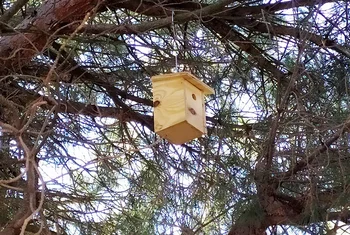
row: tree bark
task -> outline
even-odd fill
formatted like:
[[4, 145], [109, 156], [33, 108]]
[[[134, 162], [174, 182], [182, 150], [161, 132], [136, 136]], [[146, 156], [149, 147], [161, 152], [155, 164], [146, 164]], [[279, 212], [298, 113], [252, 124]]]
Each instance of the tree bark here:
[[[27, 18], [16, 28], [27, 29], [29, 33], [18, 34], [11, 36], [3, 36], [0, 40], [0, 74], [4, 75], [9, 72], [18, 70], [32, 59], [36, 55], [41, 53], [43, 49], [47, 48], [54, 39], [56, 34], [69, 23], [75, 22], [79, 23], [83, 20], [87, 13], [97, 6], [98, 2], [97, 0], [48, 0], [38, 9], [36, 15]], [[0, 235], [17, 235], [21, 233], [21, 229], [25, 219], [32, 214], [28, 208], [27, 201], [23, 200], [24, 206], [10, 222], [0, 231]], [[32, 28], [36, 32], [29, 32]]]
[[33, 17], [31, 16], [25, 19], [22, 23], [17, 26], [17, 28], [30, 30], [36, 30], [32, 33], [17, 34], [12, 36], [5, 36], [0, 39], [0, 73], [3, 73], [7, 71], [15, 71], [27, 63], [36, 55], [41, 53], [55, 38], [55, 34], [69, 23], [82, 21], [87, 13], [93, 9], [97, 5], [98, 1], [96, 0], [48, 0], [37, 10], [37, 14]]
[[266, 235], [266, 228], [262, 227], [258, 227], [247, 225], [243, 225], [241, 226], [233, 226], [230, 231], [228, 235]]

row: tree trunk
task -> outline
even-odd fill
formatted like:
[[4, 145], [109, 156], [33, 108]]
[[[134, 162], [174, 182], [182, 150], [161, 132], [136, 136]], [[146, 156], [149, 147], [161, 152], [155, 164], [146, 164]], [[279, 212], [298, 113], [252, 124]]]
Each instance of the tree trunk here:
[[232, 227], [228, 235], [266, 235], [266, 230], [267, 228], [258, 223], [250, 224], [238, 223]]
[[28, 31], [33, 30], [36, 32], [26, 33], [21, 33], [11, 36], [3, 36], [0, 40], [0, 72], [2, 72], [17, 70], [31, 60], [35, 55], [39, 54], [55, 39], [55, 35], [51, 35], [56, 33], [70, 23], [74, 21], [78, 22], [84, 19], [87, 13], [95, 7], [98, 1], [92, 0], [48, 0], [37, 10], [37, 14], [33, 17], [33, 16], [28, 17], [20, 24], [15, 28], [22, 30], [24, 29]]
[[[97, 0], [49, 0], [44, 2], [41, 7], [37, 9], [36, 15], [28, 17], [15, 28], [19, 30], [25, 30], [31, 33], [21, 33], [11, 36], [2, 36], [0, 40], [0, 73], [4, 75], [12, 71], [18, 71], [21, 67], [27, 63], [36, 55], [41, 53], [54, 39], [59, 30], [63, 28], [68, 24], [75, 22], [80, 23], [93, 8], [97, 6], [98, 2]], [[23, 203], [24, 205], [14, 218], [0, 231], [0, 235], [19, 235], [21, 232], [21, 228], [26, 218], [31, 215], [28, 202], [24, 199]]]

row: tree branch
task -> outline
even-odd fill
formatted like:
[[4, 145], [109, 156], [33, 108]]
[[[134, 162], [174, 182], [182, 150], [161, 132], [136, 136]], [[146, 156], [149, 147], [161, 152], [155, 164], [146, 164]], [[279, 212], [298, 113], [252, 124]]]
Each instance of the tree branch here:
[[93, 0], [62, 0], [58, 1], [54, 0], [48, 0], [37, 10], [37, 15], [33, 17], [28, 17], [20, 24], [16, 27], [23, 29], [37, 29], [41, 31], [41, 33], [35, 33], [19, 34], [12, 36], [5, 36], [0, 39], [0, 72], [5, 72], [6, 70], [17, 70], [32, 59], [32, 57], [41, 52], [46, 47], [47, 47], [54, 38], [53, 33], [57, 31], [65, 25], [72, 22], [82, 20], [88, 12], [96, 6], [97, 1]]
[[255, 31], [263, 33], [267, 33], [274, 36], [282, 36], [280, 35], [290, 36], [296, 39], [305, 39], [312, 42], [318, 46], [322, 48], [329, 48], [333, 50], [350, 58], [350, 51], [346, 48], [338, 44], [337, 44], [335, 40], [328, 39], [314, 33], [311, 33], [302, 29], [289, 26], [281, 25], [274, 24], [270, 22], [266, 23], [253, 18], [238, 19], [230, 20], [231, 23], [248, 29], [251, 31]]
[[264, 69], [272, 74], [277, 81], [283, 81], [287, 74], [280, 70], [267, 59], [263, 56], [263, 52], [256, 48], [253, 42], [245, 38], [237, 32], [232, 29], [232, 28], [222, 21], [218, 20], [213, 20], [204, 23], [204, 25], [221, 36], [221, 38], [225, 40], [229, 40], [236, 44], [242, 50], [252, 56], [252, 58], [258, 63], [259, 67]]
[[5, 25], [22, 7], [30, 0], [17, 0], [0, 18], [0, 24], [1, 26], [5, 26]]
[[289, 180], [291, 176], [307, 167], [308, 165], [312, 163], [314, 159], [322, 153], [328, 150], [331, 144], [338, 140], [341, 135], [350, 130], [350, 120], [349, 118], [342, 126], [333, 136], [328, 139], [321, 145], [303, 160], [299, 161], [294, 167], [282, 175], [284, 176], [280, 177], [282, 178], [276, 177], [276, 181], [280, 182], [283, 181]]

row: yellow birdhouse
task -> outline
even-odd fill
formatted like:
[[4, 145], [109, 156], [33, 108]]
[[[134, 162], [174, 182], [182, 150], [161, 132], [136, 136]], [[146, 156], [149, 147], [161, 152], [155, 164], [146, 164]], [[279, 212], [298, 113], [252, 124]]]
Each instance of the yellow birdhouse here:
[[204, 99], [204, 95], [209, 94], [213, 94], [214, 90], [191, 74], [187, 72], [180, 72], [178, 73], [174, 73], [155, 76], [151, 78], [153, 85], [154, 124], [155, 132], [173, 144], [182, 144], [196, 138], [200, 137], [204, 134], [206, 134], [206, 120]]

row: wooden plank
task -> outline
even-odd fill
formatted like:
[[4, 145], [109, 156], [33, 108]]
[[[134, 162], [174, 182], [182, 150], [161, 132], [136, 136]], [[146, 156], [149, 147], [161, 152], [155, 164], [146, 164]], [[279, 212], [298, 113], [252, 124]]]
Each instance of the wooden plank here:
[[212, 94], [214, 94], [214, 90], [210, 87], [201, 81], [189, 72], [179, 72], [177, 73], [164, 74], [160, 75], [154, 76], [151, 78], [152, 82], [157, 82], [162, 80], [166, 80], [177, 79], [182, 78], [186, 80], [195, 86], [205, 94], [207, 95]]
[[166, 139], [171, 143], [176, 144], [183, 144], [192, 140], [200, 137], [203, 135], [202, 132], [197, 129], [188, 123], [189, 122], [183, 121], [185, 122], [178, 123], [178, 124], [162, 130], [157, 133], [162, 137]]
[[205, 111], [204, 104], [204, 96], [203, 92], [198, 89], [190, 83], [186, 81], [184, 81], [185, 97], [185, 101], [186, 105], [185, 109], [187, 122], [202, 132], [202, 134], [206, 133]]
[[156, 102], [156, 107], [154, 107], [154, 115], [155, 131], [157, 132], [164, 129], [181, 122], [185, 121], [185, 116], [186, 114], [184, 109], [185, 105], [185, 98], [183, 84], [180, 79], [174, 79], [172, 80], [164, 80], [153, 83], [153, 97], [154, 105]]

